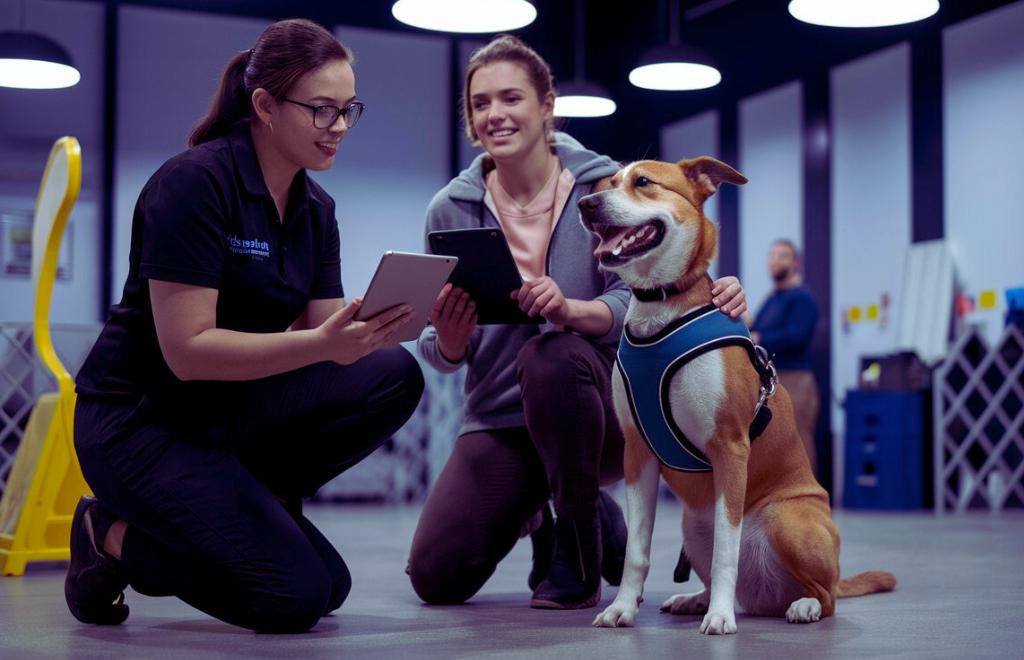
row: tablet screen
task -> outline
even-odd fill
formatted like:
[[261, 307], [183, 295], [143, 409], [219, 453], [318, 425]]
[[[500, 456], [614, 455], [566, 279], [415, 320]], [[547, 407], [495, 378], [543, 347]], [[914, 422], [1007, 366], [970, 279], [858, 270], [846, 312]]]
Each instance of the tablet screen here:
[[531, 318], [518, 307], [518, 303], [509, 296], [521, 287], [523, 282], [504, 235], [500, 228], [492, 227], [437, 231], [427, 234], [431, 251], [439, 255], [450, 255], [458, 257], [458, 262], [449, 280], [453, 285], [466, 291], [475, 303], [479, 324], [537, 324], [545, 322], [539, 315]]
[[399, 304], [409, 304], [413, 309], [412, 319], [397, 331], [396, 338], [400, 341], [410, 341], [418, 338], [429, 317], [435, 301], [457, 261], [455, 257], [389, 251], [383, 255], [366, 293], [361, 307], [356, 314], [355, 319], [363, 321]]

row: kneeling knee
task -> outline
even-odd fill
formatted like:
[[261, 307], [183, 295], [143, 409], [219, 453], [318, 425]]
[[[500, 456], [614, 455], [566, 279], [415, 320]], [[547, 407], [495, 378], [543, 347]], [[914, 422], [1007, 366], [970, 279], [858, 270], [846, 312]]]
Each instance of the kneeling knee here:
[[468, 564], [455, 571], [450, 571], [434, 566], [429, 566], [424, 562], [411, 559], [407, 569], [414, 591], [423, 602], [432, 605], [453, 605], [462, 604], [478, 591], [484, 580], [478, 580], [477, 575], [480, 571]]
[[425, 562], [410, 558], [406, 570], [414, 591], [421, 600], [428, 604], [450, 604], [445, 597], [446, 593], [436, 571], [425, 565]]
[[424, 377], [420, 366], [416, 359], [404, 347], [395, 347], [387, 350], [387, 364], [385, 368], [390, 372], [393, 382], [397, 383], [400, 390], [402, 403], [411, 410], [415, 408], [421, 397], [425, 387]]
[[327, 606], [332, 597], [331, 584], [326, 580], [315, 583], [311, 581], [294, 587], [286, 592], [268, 596], [253, 604], [252, 622], [249, 627], [255, 631], [267, 633], [299, 633], [309, 631], [327, 611]]
[[404, 377], [404, 381], [408, 390], [410, 399], [415, 402], [418, 402], [425, 388], [425, 383], [422, 368], [414, 357], [407, 350], [403, 349], [404, 357], [401, 362]]
[[332, 612], [340, 608], [349, 595], [352, 585], [350, 576], [346, 573], [345, 575], [334, 580], [330, 592], [329, 600], [325, 609], [325, 613]]

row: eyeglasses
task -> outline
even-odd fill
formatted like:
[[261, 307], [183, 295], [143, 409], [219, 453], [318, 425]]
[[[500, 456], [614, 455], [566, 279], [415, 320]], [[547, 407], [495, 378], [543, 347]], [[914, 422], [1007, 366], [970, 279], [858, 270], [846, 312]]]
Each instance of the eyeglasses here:
[[352, 101], [344, 107], [340, 107], [332, 105], [313, 105], [292, 100], [288, 98], [282, 97], [283, 101], [307, 108], [313, 112], [313, 124], [315, 128], [324, 129], [332, 127], [337, 121], [339, 116], [344, 117], [347, 128], [355, 126], [362, 114], [365, 107], [363, 101]]

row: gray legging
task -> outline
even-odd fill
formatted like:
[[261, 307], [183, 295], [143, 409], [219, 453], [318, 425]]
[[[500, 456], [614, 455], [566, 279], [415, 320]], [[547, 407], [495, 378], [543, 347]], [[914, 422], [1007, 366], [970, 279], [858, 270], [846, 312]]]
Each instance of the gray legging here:
[[552, 497], [557, 516], [579, 517], [596, 515], [599, 486], [622, 479], [623, 440], [611, 404], [610, 381], [613, 351], [573, 334], [555, 331], [530, 339], [518, 355], [517, 368], [527, 426], [467, 433], [456, 440], [452, 454], [427, 499], [414, 536], [409, 563], [410, 578], [417, 594], [427, 603], [459, 603], [475, 595], [516, 542], [525, 523]]

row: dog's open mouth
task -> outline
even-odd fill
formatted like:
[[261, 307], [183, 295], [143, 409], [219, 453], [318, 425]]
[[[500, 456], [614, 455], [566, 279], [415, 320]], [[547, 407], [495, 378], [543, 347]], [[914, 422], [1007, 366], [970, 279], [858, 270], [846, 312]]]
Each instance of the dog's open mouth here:
[[592, 230], [600, 236], [601, 242], [595, 250], [593, 255], [603, 264], [608, 265], [625, 262], [657, 247], [662, 241], [665, 235], [665, 227], [663, 222], [659, 220], [653, 220], [642, 225], [626, 227], [616, 225], [600, 224], [596, 223], [592, 224]]

